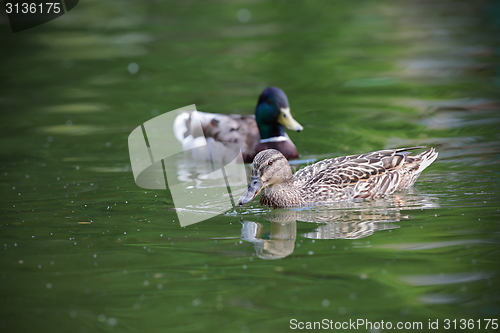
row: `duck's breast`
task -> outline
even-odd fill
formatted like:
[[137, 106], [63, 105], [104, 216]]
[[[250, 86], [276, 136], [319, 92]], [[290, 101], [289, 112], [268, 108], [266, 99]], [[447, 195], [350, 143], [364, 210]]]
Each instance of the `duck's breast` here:
[[275, 142], [259, 142], [255, 148], [255, 153], [254, 151], [253, 156], [249, 157], [250, 163], [258, 152], [268, 149], [275, 149], [279, 151], [289, 160], [298, 159], [299, 155], [298, 151], [294, 144], [288, 139], [287, 140]]

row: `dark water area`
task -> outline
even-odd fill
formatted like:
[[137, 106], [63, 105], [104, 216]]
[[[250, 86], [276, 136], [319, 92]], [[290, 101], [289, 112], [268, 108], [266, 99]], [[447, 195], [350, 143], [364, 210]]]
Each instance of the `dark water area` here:
[[[286, 332], [308, 327], [373, 332], [410, 329], [416, 331], [497, 331], [500, 314], [500, 38], [500, 7], [497, 1], [372, 1], [231, 1], [81, 1], [70, 13], [39, 27], [12, 34], [6, 15], [0, 14], [0, 111], [0, 213], [1, 277], [0, 330], [4, 332]], [[257, 200], [197, 224], [181, 227], [170, 190], [144, 190], [135, 184], [129, 157], [128, 136], [136, 127], [158, 115], [191, 104], [206, 112], [253, 114], [259, 92], [270, 85], [282, 88], [287, 94], [294, 117], [305, 127], [301, 133], [288, 133], [301, 153], [300, 169], [307, 161], [390, 148], [417, 146], [436, 147], [440, 157], [424, 171], [412, 189], [379, 199], [300, 209], [276, 209], [260, 206]], [[183, 169], [185, 179], [195, 185], [201, 178], [196, 165]], [[361, 323], [355, 329], [342, 324]]]

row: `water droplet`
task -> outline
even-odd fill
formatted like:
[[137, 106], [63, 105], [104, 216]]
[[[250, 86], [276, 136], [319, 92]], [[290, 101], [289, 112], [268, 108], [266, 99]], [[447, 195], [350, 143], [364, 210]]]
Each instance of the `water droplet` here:
[[237, 15], [238, 21], [244, 23], [249, 22], [252, 16], [251, 11], [245, 8], [241, 8], [243, 9], [238, 10]]
[[127, 68], [129, 72], [129, 73], [134, 74], [135, 74], [139, 71], [139, 67], [137, 63], [133, 62], [129, 64]]

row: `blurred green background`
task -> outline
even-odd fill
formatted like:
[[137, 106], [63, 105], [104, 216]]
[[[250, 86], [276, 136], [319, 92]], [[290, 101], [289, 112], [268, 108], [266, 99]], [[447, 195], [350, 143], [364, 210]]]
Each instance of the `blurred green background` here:
[[[421, 322], [426, 332], [429, 320], [438, 320], [442, 331], [447, 320], [472, 320], [471, 331], [497, 331], [485, 319], [499, 318], [500, 146], [500, 6], [498, 1], [439, 0], [279, 1], [239, 0], [215, 1], [105, 1], [85, 0], [61, 18], [31, 29], [12, 34], [6, 14], [0, 14], [0, 105], [2, 120], [0, 127], [1, 282], [0, 329], [4, 332], [193, 332], [291, 332], [290, 320], [343, 322], [360, 319], [390, 322]], [[413, 190], [384, 199], [304, 210], [273, 210], [254, 203], [189, 227], [180, 228], [169, 191], [145, 190], [135, 186], [128, 155], [127, 140], [130, 131], [155, 116], [194, 103], [200, 111], [253, 114], [259, 93], [270, 84], [286, 91], [295, 119], [305, 127], [302, 133], [288, 133], [304, 158], [323, 158], [420, 144], [437, 147], [439, 159], [423, 173]], [[265, 260], [262, 245], [287, 247], [279, 260]], [[261, 231], [252, 242], [244, 228], [253, 226]], [[385, 331], [363, 326], [358, 331]], [[289, 238], [285, 245], [278, 240], [285, 233]]]

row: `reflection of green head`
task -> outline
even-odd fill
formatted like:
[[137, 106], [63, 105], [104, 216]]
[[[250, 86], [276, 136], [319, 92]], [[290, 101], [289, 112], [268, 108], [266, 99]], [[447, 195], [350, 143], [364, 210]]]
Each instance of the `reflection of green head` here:
[[284, 127], [296, 131], [301, 131], [303, 128], [298, 122], [294, 120], [291, 114], [287, 97], [281, 89], [274, 87], [268, 87], [260, 95], [256, 109], [256, 120], [262, 140], [263, 139], [285, 135]]

